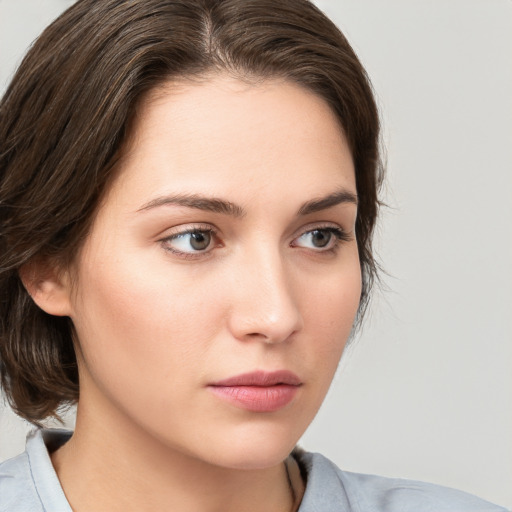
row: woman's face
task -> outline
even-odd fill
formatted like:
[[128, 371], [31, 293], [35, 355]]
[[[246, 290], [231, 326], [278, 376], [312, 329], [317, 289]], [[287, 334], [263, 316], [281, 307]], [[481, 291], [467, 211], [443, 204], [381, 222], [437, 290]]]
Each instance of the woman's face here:
[[361, 275], [354, 229], [357, 207], [354, 168], [346, 140], [333, 113], [322, 99], [296, 85], [278, 80], [251, 85], [220, 75], [203, 82], [171, 84], [151, 94], [142, 105], [118, 175], [100, 209], [76, 265], [75, 285], [69, 295], [69, 308], [80, 345], [80, 408], [88, 410], [85, 421], [97, 421], [118, 431], [137, 431], [169, 450], [223, 467], [253, 468], [270, 466], [285, 458], [314, 417], [328, 389], [353, 324], [361, 291]]

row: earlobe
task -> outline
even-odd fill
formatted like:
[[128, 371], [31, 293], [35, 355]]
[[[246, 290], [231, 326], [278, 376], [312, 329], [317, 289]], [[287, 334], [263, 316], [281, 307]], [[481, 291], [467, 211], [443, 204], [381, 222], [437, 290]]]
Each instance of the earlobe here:
[[19, 272], [20, 278], [25, 288], [33, 300], [42, 310], [51, 315], [58, 316], [72, 316], [70, 281], [68, 271], [58, 271], [55, 267], [48, 264], [48, 262], [32, 261], [20, 268]]

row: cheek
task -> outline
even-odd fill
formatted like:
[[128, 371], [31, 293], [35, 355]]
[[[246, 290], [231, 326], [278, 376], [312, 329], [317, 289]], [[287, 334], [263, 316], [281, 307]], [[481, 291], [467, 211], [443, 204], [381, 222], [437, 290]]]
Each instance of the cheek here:
[[303, 310], [312, 324], [325, 331], [337, 338], [336, 333], [343, 333], [351, 330], [359, 305], [362, 287], [361, 272], [358, 256], [357, 247], [353, 247], [348, 253], [337, 265], [318, 276], [312, 274], [303, 288], [305, 299]]
[[80, 294], [77, 298], [74, 321], [83, 354], [91, 372], [112, 373], [112, 378], [117, 373], [137, 372], [138, 378], [164, 377], [197, 360], [199, 351], [205, 350], [209, 342], [215, 334], [214, 329], [218, 324], [212, 318], [221, 316], [219, 305], [204, 293], [198, 293], [191, 284], [183, 281], [183, 276], [178, 272], [172, 272], [168, 265], [163, 268], [157, 265], [141, 265], [140, 260], [126, 256], [122, 259], [111, 258], [112, 264], [106, 263], [104, 258], [89, 258], [80, 275]]
[[324, 279], [321, 286], [310, 286], [310, 294], [306, 297], [303, 309], [306, 313], [305, 324], [309, 334], [308, 339], [313, 340], [314, 348], [309, 347], [314, 357], [320, 374], [329, 382], [335, 372], [347, 341], [353, 327], [354, 320], [358, 310], [361, 292], [361, 274], [358, 258], [353, 258], [338, 272], [332, 272], [330, 276]]

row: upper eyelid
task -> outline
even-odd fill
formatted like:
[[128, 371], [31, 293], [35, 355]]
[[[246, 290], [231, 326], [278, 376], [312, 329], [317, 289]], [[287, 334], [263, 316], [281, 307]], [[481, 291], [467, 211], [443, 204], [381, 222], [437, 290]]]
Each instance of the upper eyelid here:
[[161, 242], [165, 242], [179, 237], [184, 235], [191, 234], [197, 232], [201, 232], [210, 233], [214, 237], [219, 238], [219, 230], [214, 226], [210, 224], [202, 223], [192, 223], [188, 224], [182, 224], [167, 229], [161, 232], [157, 237], [157, 241]]
[[292, 236], [294, 239], [301, 236], [306, 233], [316, 230], [325, 229], [336, 229], [344, 233], [348, 234], [350, 230], [346, 230], [343, 226], [336, 222], [330, 221], [321, 221], [317, 222], [313, 222], [306, 225], [296, 230]]
[[[161, 239], [166, 239], [183, 234], [192, 233], [196, 231], [201, 232], [201, 231], [213, 233], [217, 237], [221, 231], [217, 226], [211, 223], [200, 222], [196, 223], [193, 222], [188, 224], [184, 223], [167, 229], [158, 237]], [[332, 228], [337, 229], [347, 234], [348, 234], [352, 231], [344, 228], [340, 223], [332, 221], [318, 221], [316, 222], [312, 222], [295, 229], [290, 236], [294, 239], [316, 229], [327, 229]]]
[[160, 239], [165, 239], [182, 234], [197, 232], [207, 232], [218, 233], [219, 229], [215, 226], [211, 224], [207, 223], [203, 223], [199, 222], [201, 223], [180, 224], [176, 226], [168, 228], [161, 232], [159, 236]]
[[302, 234], [294, 238], [293, 241], [294, 242], [299, 239], [308, 234], [310, 234], [316, 231], [327, 231], [334, 235], [338, 243], [343, 242], [351, 241], [353, 237], [349, 232], [338, 226], [318, 226], [318, 227], [310, 229], [305, 230]]

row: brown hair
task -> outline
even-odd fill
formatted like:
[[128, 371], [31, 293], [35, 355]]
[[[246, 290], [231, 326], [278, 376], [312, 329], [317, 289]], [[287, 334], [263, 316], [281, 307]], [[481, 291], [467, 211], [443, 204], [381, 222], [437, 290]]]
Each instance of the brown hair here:
[[135, 107], [145, 93], [174, 77], [201, 76], [210, 71], [221, 70], [243, 79], [275, 77], [288, 79], [318, 94], [330, 105], [342, 124], [354, 158], [359, 205], [356, 230], [363, 280], [359, 319], [365, 309], [376, 270], [371, 243], [379, 204], [377, 195], [381, 179], [378, 114], [367, 75], [343, 34], [308, 0], [94, 0], [79, 0], [44, 31], [25, 57], [0, 104], [0, 377], [9, 403], [19, 415], [35, 423], [50, 415], [56, 415], [59, 406], [75, 402], [79, 396], [78, 375], [70, 319], [48, 315], [36, 306], [20, 281], [19, 268], [38, 257], [65, 264], [72, 261], [86, 236], [99, 201], [110, 180]]

